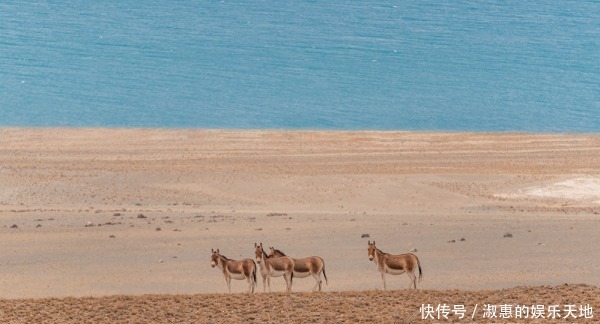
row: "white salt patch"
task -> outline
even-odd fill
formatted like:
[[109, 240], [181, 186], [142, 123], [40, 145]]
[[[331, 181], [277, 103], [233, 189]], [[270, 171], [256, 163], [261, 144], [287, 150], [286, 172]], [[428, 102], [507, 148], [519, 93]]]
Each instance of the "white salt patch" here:
[[600, 200], [595, 200], [600, 198], [600, 178], [583, 177], [565, 180], [547, 185], [531, 187], [520, 189], [515, 193], [504, 193], [494, 195], [497, 197], [507, 199], [516, 199], [530, 197], [554, 198], [578, 200], [589, 200], [594, 199], [593, 204], [600, 204]]
[[576, 178], [572, 179], [569, 179], [545, 186], [537, 187], [532, 187], [522, 190], [523, 195], [554, 198], [562, 198], [578, 200], [585, 199], [591, 199], [600, 198], [600, 179], [594, 178]]

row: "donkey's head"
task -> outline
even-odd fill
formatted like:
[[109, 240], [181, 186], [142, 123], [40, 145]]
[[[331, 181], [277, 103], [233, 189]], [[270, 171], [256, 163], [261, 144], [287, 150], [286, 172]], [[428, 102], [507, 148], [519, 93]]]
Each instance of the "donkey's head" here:
[[211, 267], [213, 267], [213, 268], [218, 265], [220, 258], [220, 253], [218, 248], [217, 250], [211, 249], [212, 254], [211, 255]]
[[368, 257], [371, 262], [374, 259], [376, 250], [375, 241], [372, 242], [368, 241]]
[[274, 248], [275, 247], [270, 247], [270, 250], [269, 257], [282, 257], [287, 255], [283, 253], [283, 252], [279, 250]]
[[260, 264], [263, 260], [263, 258], [265, 254], [264, 252], [262, 243], [258, 244], [254, 243], [255, 249], [255, 254], [256, 262]]

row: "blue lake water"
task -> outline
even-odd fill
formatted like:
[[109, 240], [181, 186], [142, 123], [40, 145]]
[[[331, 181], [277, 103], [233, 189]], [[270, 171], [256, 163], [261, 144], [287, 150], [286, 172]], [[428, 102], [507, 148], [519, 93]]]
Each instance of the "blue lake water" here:
[[117, 0], [94, 1], [1, 1], [0, 6], [0, 126], [149, 127], [186, 128], [337, 129], [568, 132], [600, 132], [600, 1], [508, 1], [504, 0], [376, 1], [147, 1]]

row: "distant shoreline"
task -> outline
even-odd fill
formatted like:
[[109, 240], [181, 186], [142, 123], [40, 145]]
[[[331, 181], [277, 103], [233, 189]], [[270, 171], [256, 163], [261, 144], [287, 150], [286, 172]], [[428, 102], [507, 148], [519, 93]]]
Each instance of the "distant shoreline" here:
[[300, 133], [307, 132], [356, 133], [408, 133], [425, 134], [429, 133], [436, 134], [441, 134], [445, 133], [452, 134], [498, 134], [547, 135], [600, 135], [600, 131], [596, 132], [538, 132], [519, 130], [493, 131], [452, 130], [422, 130], [400, 129], [332, 129], [292, 128], [288, 129], [280, 128], [208, 128], [166, 127], [121, 127], [99, 126], [0, 126], [0, 130], [4, 129], [43, 130], [101, 130], [108, 131], [112, 130], [119, 131], [133, 130], [148, 131], [179, 131], [236, 132], [296, 132]]

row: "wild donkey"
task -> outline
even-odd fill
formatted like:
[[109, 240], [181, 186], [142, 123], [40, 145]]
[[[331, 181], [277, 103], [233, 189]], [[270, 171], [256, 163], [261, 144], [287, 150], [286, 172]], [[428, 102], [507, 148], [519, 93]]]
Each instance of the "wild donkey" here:
[[249, 285], [248, 293], [253, 293], [256, 285], [256, 265], [252, 259], [245, 259], [238, 261], [230, 259], [220, 254], [219, 249], [215, 250], [211, 249], [212, 253], [211, 258], [211, 265], [214, 269], [215, 266], [222, 270], [224, 276], [230, 293], [231, 293], [230, 283], [232, 278], [238, 280], [246, 279]]
[[[313, 291], [317, 289], [321, 292], [322, 284], [322, 280], [320, 276], [322, 272], [324, 277], [327, 285], [327, 277], [326, 277], [324, 260], [318, 256], [313, 256], [299, 259], [291, 258], [294, 262], [294, 276], [298, 278], [304, 278], [312, 275], [316, 281]], [[270, 247], [270, 252], [269, 256], [277, 256], [282, 257], [286, 256], [283, 252], [272, 247]]]
[[290, 257], [270, 257], [264, 252], [262, 242], [258, 246], [255, 242], [255, 253], [256, 261], [259, 265], [263, 279], [263, 289], [265, 292], [265, 281], [269, 287], [269, 292], [271, 292], [270, 279], [272, 277], [276, 277], [283, 276], [286, 282], [286, 291], [291, 292], [293, 276], [294, 262]]
[[406, 272], [411, 279], [412, 286], [415, 290], [416, 288], [417, 277], [415, 272], [418, 267], [419, 275], [419, 282], [423, 277], [419, 259], [414, 254], [409, 253], [398, 255], [393, 255], [383, 252], [377, 248], [374, 240], [372, 244], [369, 240], [368, 245], [368, 258], [376, 264], [381, 276], [384, 290], [386, 290], [385, 272], [394, 275], [400, 275]]

